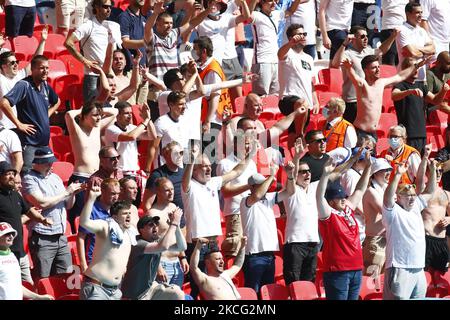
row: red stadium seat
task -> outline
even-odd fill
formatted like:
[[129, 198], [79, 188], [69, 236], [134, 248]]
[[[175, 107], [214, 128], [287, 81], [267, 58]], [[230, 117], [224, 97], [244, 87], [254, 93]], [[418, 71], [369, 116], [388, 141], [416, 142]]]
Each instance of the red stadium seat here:
[[53, 163], [53, 172], [59, 176], [62, 180], [65, 186], [67, 186], [69, 179], [70, 178], [72, 174], [74, 169], [74, 165], [72, 163], [63, 161], [60, 161]]
[[317, 95], [320, 107], [322, 108], [326, 105], [327, 105], [331, 98], [341, 98], [341, 97], [338, 93], [334, 92], [317, 92]]
[[67, 221], [66, 222], [66, 228], [65, 235], [68, 236], [72, 235], [72, 231], [70, 223]]
[[242, 114], [244, 109], [245, 100], [246, 96], [240, 96], [242, 97], [237, 97], [235, 100], [235, 109], [236, 107], [235, 113], [238, 114]]
[[397, 74], [398, 72], [396, 67], [395, 66], [387, 65], [382, 64], [381, 66], [380, 64], [380, 77], [384, 78], [389, 77], [391, 77]]
[[17, 58], [17, 53], [20, 53], [24, 55], [24, 60], [31, 60], [32, 56], [34, 55], [39, 43], [37, 39], [34, 37], [22, 36], [18, 36], [14, 38], [13, 37], [12, 42], [13, 48], [15, 52]]
[[252, 288], [242, 287], [237, 287], [237, 290], [241, 296], [241, 300], [258, 300], [258, 298], [257, 294]]
[[365, 300], [365, 297], [369, 294], [374, 293], [379, 291], [376, 289], [375, 282], [373, 278], [368, 276], [363, 276], [362, 278], [360, 292], [359, 296], [360, 300]]
[[[40, 39], [41, 37], [41, 33], [43, 29], [44, 29], [46, 25], [44, 24], [39, 24], [34, 26], [33, 36], [37, 39]], [[50, 24], [47, 25], [48, 31], [48, 35], [53, 34], [53, 26]], [[48, 38], [46, 42], [46, 48], [48, 44]]]
[[50, 59], [48, 60], [49, 66], [49, 71], [48, 75], [49, 81], [54, 87], [54, 83], [55, 79], [59, 77], [68, 75], [68, 73], [66, 65], [60, 60], [54, 59]]
[[72, 110], [75, 109], [80, 109], [83, 105], [84, 101], [83, 100], [83, 88], [81, 83], [73, 83], [75, 84], [70, 84], [67, 89], [68, 98], [70, 102], [70, 106]]
[[61, 127], [57, 126], [50, 126], [50, 134], [56, 136], [63, 135], [63, 129]]
[[267, 284], [262, 286], [260, 290], [261, 298], [263, 300], [289, 300], [290, 298], [290, 294], [289, 290], [286, 286], [273, 283], [275, 284]]
[[[79, 83], [78, 76], [76, 75], [69, 74], [65, 75], [59, 76], [55, 78], [50, 78], [50, 82], [52, 83], [53, 88], [59, 97], [61, 102], [60, 106], [59, 106], [58, 110], [63, 112], [71, 109], [72, 102], [73, 98], [73, 93], [69, 91], [71, 90], [71, 85], [75, 85]], [[58, 61], [60, 60], [55, 60]]]
[[390, 146], [388, 140], [388, 138], [379, 138], [376, 145], [376, 149], [377, 155], [381, 155], [381, 153], [385, 150], [387, 150]]
[[67, 237], [68, 241], [68, 243], [72, 257], [72, 263], [75, 265], [80, 265], [80, 261], [77, 249], [77, 245], [76, 243], [77, 235], [75, 234], [73, 234]]
[[48, 34], [48, 37], [45, 44], [45, 49], [43, 54], [48, 58], [51, 59], [56, 59], [58, 55], [62, 54], [63, 53], [69, 53], [64, 45], [64, 44], [66, 37], [60, 34]]
[[328, 69], [323, 69], [318, 71], [318, 77], [320, 84], [324, 84], [328, 87], [328, 91], [334, 92], [340, 95], [342, 95], [342, 87], [343, 81], [342, 72], [340, 69], [334, 68], [326, 68]]
[[78, 294], [80, 289], [81, 279], [81, 275], [77, 274], [60, 274], [62, 275], [52, 276], [47, 278], [43, 278], [39, 280], [36, 287], [39, 294], [49, 294], [58, 299], [58, 298], [68, 294]]
[[319, 298], [318, 294], [317, 293], [316, 287], [314, 283], [309, 281], [295, 281], [289, 284], [290, 295], [292, 298], [292, 300], [315, 300]]
[[397, 118], [395, 114], [389, 113], [382, 113], [378, 124], [377, 130], [382, 130], [386, 133], [386, 137], [387, 135], [390, 127], [398, 124]]
[[68, 294], [66, 295], [65, 295], [58, 297], [59, 298], [55, 300], [79, 300], [79, 294]]
[[383, 92], [382, 112], [386, 113], [390, 113], [390, 110], [395, 110], [394, 103], [391, 96], [392, 90], [391, 88], [385, 88]]
[[51, 136], [50, 141], [51, 139], [51, 147], [54, 152], [59, 154], [61, 158], [57, 158], [61, 161], [65, 161], [64, 160], [66, 157], [66, 155], [72, 153], [72, 148], [69, 136], [63, 135], [59, 136]]
[[263, 110], [266, 111], [272, 111], [275, 113], [280, 113], [280, 112], [278, 107], [279, 99], [278, 95], [269, 95], [262, 98]]
[[74, 233], [77, 234], [78, 232], [79, 227], [80, 223], [80, 218], [81, 217], [77, 216], [74, 221], [74, 226], [75, 228]]
[[63, 61], [66, 66], [67, 71], [68, 73], [73, 75], [77, 75], [80, 82], [83, 80], [84, 74], [84, 65], [74, 57], [70, 54], [68, 53], [66, 54], [62, 53], [56, 58], [59, 60]]
[[0, 32], [4, 33], [5, 27], [5, 12], [1, 12], [0, 15]]

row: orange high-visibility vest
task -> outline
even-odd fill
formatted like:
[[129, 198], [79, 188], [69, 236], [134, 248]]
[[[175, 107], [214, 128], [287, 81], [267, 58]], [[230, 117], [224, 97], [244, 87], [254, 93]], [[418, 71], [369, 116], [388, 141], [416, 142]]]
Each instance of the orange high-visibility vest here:
[[328, 152], [335, 149], [339, 147], [344, 147], [345, 136], [347, 131], [347, 128], [352, 125], [351, 123], [342, 118], [342, 120], [337, 123], [331, 128], [329, 130], [323, 129], [323, 133], [325, 137], [327, 140], [327, 144], [326, 151]]
[[[402, 153], [397, 156], [397, 158], [393, 159], [391, 162], [391, 166], [394, 168], [390, 176], [390, 181], [392, 181], [396, 171], [396, 164], [402, 163], [403, 162], [407, 162], [409, 158], [413, 153], [417, 153], [420, 158], [420, 153], [414, 148], [405, 144], [404, 144], [403, 148], [404, 148]], [[414, 177], [410, 177], [408, 171], [407, 172], [403, 174], [400, 180], [399, 184], [410, 184], [414, 183]], [[388, 150], [384, 150], [380, 156], [384, 158], [387, 154]]]
[[[224, 110], [228, 110], [233, 115], [233, 110], [229, 93], [228, 89], [222, 89], [221, 92], [218, 109], [217, 108], [217, 112], [221, 117]], [[209, 72], [216, 72], [220, 77], [222, 81], [226, 81], [226, 78], [220, 65], [215, 59], [212, 59], [211, 63], [202, 70], [199, 75], [202, 80], [203, 81], [206, 76]], [[203, 98], [202, 103], [202, 113], [201, 118], [202, 124], [206, 119], [209, 106], [207, 98]]]

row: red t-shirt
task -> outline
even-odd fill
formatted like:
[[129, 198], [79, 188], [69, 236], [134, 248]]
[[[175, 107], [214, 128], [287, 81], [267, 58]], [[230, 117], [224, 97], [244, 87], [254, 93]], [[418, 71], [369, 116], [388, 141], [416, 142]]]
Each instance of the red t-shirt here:
[[354, 217], [354, 211], [347, 205], [344, 211], [338, 211], [333, 208], [329, 218], [325, 220], [319, 220], [319, 227], [321, 235], [323, 239], [323, 251], [322, 255], [324, 271], [326, 272], [359, 270], [363, 269], [362, 249], [359, 237], [359, 230], [357, 222]]

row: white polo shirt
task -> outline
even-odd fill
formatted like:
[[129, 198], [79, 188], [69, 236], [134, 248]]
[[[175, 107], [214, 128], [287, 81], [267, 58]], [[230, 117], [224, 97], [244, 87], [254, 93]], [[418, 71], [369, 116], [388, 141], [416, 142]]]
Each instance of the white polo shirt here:
[[326, 19], [326, 27], [327, 31], [334, 30], [347, 30], [350, 28], [353, 9], [353, 0], [330, 0], [328, 6], [325, 11]]
[[121, 156], [119, 162], [119, 169], [122, 171], [139, 171], [138, 152], [137, 140], [129, 141], [125, 141], [117, 142], [120, 134], [129, 132], [135, 129], [136, 125], [130, 124], [126, 127], [125, 131], [122, 131], [117, 125], [113, 124], [108, 127], [105, 132], [105, 146], [114, 146], [118, 152]]
[[285, 206], [287, 217], [285, 232], [285, 243], [302, 242], [315, 242], [319, 243], [318, 220], [318, 214], [316, 200], [316, 192], [319, 181], [315, 181], [309, 185], [307, 190], [297, 184], [295, 187], [295, 193], [283, 202]]
[[[419, 47], [423, 47], [427, 43], [432, 41], [427, 31], [418, 25], [415, 27], [410, 24], [406, 22], [400, 27], [400, 33], [397, 35], [396, 42], [397, 49], [399, 60], [398, 68], [399, 66], [399, 69], [405, 57], [403, 56], [402, 52], [402, 48], [408, 45]], [[426, 66], [422, 66], [419, 70], [417, 81], [426, 81]]]
[[280, 88], [279, 98], [291, 95], [296, 95], [304, 98], [311, 109], [313, 105], [312, 88], [312, 81], [314, 74], [314, 61], [312, 57], [304, 52], [297, 53], [292, 49], [290, 49], [287, 54], [286, 58], [284, 60], [280, 60], [278, 66], [278, 73]]
[[182, 199], [184, 207], [184, 212], [186, 220], [186, 240], [191, 243], [193, 238], [216, 236], [222, 235], [220, 209], [219, 198], [218, 191], [221, 189], [223, 181], [222, 177], [214, 177], [205, 184], [201, 184], [194, 179], [191, 179], [189, 191], [185, 192], [182, 191]]
[[221, 64], [224, 57], [226, 48], [227, 46], [226, 39], [228, 31], [232, 30], [234, 33], [235, 27], [236, 16], [229, 14], [225, 13], [221, 15], [220, 20], [213, 20], [207, 17], [197, 28], [198, 36], [206, 36], [210, 38], [213, 44], [213, 57]]
[[254, 43], [254, 51], [253, 64], [258, 63], [278, 63], [277, 53], [279, 48], [278, 43], [278, 28], [281, 20], [284, 20], [285, 16], [284, 11], [276, 10], [272, 12], [270, 17], [261, 12], [256, 11], [252, 12], [251, 19], [252, 17], [252, 27]]
[[406, 20], [405, 7], [409, 0], [382, 0], [382, 10], [383, 14], [381, 19], [382, 21], [382, 25], [381, 30], [392, 29], [396, 27], [400, 27]]
[[[224, 198], [224, 202], [223, 215], [226, 216], [240, 213], [240, 205], [242, 198], [243, 198], [249, 195], [250, 191], [246, 191], [238, 195], [232, 197]], [[241, 160], [236, 157], [233, 152], [225, 158], [220, 161], [217, 167], [217, 176], [221, 176], [233, 170], [233, 169]], [[239, 186], [246, 185], [249, 177], [258, 172], [254, 160], [250, 160], [249, 164], [240, 176], [229, 182], [233, 186]]]
[[243, 234], [248, 238], [245, 250], [246, 254], [252, 254], [270, 251], [278, 251], [279, 247], [275, 217], [273, 207], [276, 203], [277, 193], [267, 193], [264, 198], [249, 207], [245, 204], [248, 196], [243, 198], [240, 205], [241, 218], [243, 229]]
[[450, 12], [450, 0], [421, 0], [420, 2], [422, 10], [423, 10], [422, 17], [423, 20], [427, 20], [430, 30], [431, 38], [434, 40], [436, 48], [436, 55], [443, 51], [449, 51], [450, 31], [450, 20], [448, 16]]
[[397, 268], [424, 268], [425, 264], [425, 251], [426, 247], [425, 240], [425, 231], [423, 222], [421, 212], [427, 205], [420, 195], [416, 199], [414, 206], [410, 211], [406, 211], [396, 203], [392, 208], [382, 208], [382, 221], [383, 225], [386, 229], [386, 237], [387, 241], [386, 252], [386, 268], [396, 267]]

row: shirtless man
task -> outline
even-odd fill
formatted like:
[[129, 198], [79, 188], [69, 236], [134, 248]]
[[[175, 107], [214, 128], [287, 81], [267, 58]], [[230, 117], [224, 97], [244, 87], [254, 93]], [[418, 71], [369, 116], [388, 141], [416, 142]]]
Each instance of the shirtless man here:
[[133, 203], [135, 201], [138, 194], [138, 189], [137, 184], [134, 178], [128, 176], [123, 178], [119, 180], [120, 186], [120, 190], [119, 200], [130, 201], [132, 204], [130, 208], [131, 212], [131, 223], [136, 229], [139, 218], [138, 209]]
[[[450, 223], [450, 192], [443, 190], [439, 185], [443, 174], [442, 166], [436, 166], [436, 188], [431, 198], [427, 202], [427, 206], [422, 210], [422, 215], [425, 231], [426, 248], [425, 263], [425, 270], [434, 271], [438, 271], [443, 274], [448, 271], [449, 261], [449, 249], [446, 237], [446, 228]], [[424, 177], [427, 166], [429, 156], [431, 152], [431, 145], [427, 145], [419, 168], [417, 177], [419, 190], [425, 189], [424, 181]]]
[[[69, 135], [75, 162], [73, 173], [69, 180], [69, 184], [76, 181], [81, 182], [86, 182], [92, 174], [98, 170], [100, 161], [98, 156], [101, 146], [100, 138], [101, 132], [114, 122], [117, 113], [117, 109], [111, 108], [102, 109], [100, 103], [93, 103], [78, 110], [71, 110], [65, 113], [65, 120]], [[69, 212], [69, 220], [73, 226], [73, 221], [80, 213], [83, 205], [84, 193], [77, 193], [75, 204]]]
[[110, 211], [112, 217], [107, 220], [91, 220], [90, 216], [94, 202], [101, 195], [100, 186], [95, 182], [91, 187], [88, 194], [87, 200], [80, 217], [80, 225], [96, 235], [96, 241], [92, 261], [87, 270], [85, 271], [80, 293], [80, 300], [121, 300], [122, 293], [119, 287], [127, 268], [128, 258], [131, 251], [131, 246], [136, 244], [136, 237], [137, 231], [131, 227], [131, 218], [130, 203], [126, 201], [119, 201], [113, 204]]
[[365, 231], [366, 237], [363, 245], [364, 275], [376, 277], [384, 272], [385, 254], [386, 241], [385, 234], [385, 229], [382, 223], [382, 218], [381, 213], [383, 196], [389, 182], [389, 178], [392, 170], [391, 166], [387, 160], [382, 158], [375, 159], [372, 167], [371, 182], [364, 195], [362, 201], [365, 226]]
[[[174, 196], [174, 187], [171, 181], [166, 177], [163, 177], [156, 179], [155, 183], [157, 200], [147, 215], [160, 218], [159, 225], [160, 234], [163, 235], [168, 231], [169, 227], [168, 221], [170, 221], [169, 214], [178, 208], [173, 202]], [[178, 285], [181, 288], [183, 284], [184, 276], [189, 270], [189, 266], [184, 251], [179, 252], [169, 251], [162, 252], [160, 263], [157, 274], [157, 281], [165, 283]], [[185, 227], [182, 231], [185, 235]]]
[[233, 265], [228, 269], [224, 271], [224, 261], [220, 251], [210, 251], [205, 256], [205, 264], [207, 272], [206, 274], [202, 272], [198, 266], [200, 255], [200, 248], [208, 243], [210, 240], [203, 238], [199, 238], [196, 245], [190, 261], [190, 268], [192, 277], [199, 287], [202, 297], [207, 300], [240, 300], [241, 297], [234, 284], [232, 278], [236, 276], [241, 269], [244, 262], [245, 254], [245, 248], [247, 241], [247, 237], [242, 237], [240, 249], [238, 254], [234, 261]]
[[385, 87], [391, 86], [405, 80], [418, 69], [429, 61], [430, 57], [424, 59], [401, 71], [397, 75], [387, 78], [380, 78], [380, 64], [377, 56], [373, 55], [368, 55], [361, 60], [361, 65], [365, 75], [364, 79], [358, 76], [352, 67], [353, 63], [348, 59], [343, 60], [342, 65], [346, 70], [356, 90], [357, 98], [357, 116], [353, 123], [358, 135], [362, 133], [369, 134], [376, 138], [376, 131], [381, 114], [382, 108], [382, 98]]

